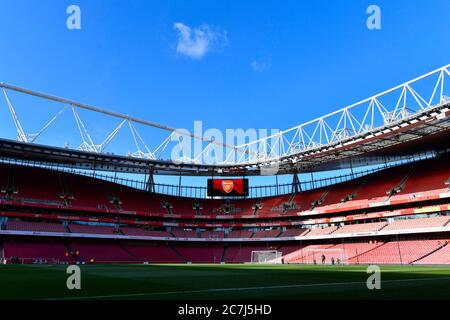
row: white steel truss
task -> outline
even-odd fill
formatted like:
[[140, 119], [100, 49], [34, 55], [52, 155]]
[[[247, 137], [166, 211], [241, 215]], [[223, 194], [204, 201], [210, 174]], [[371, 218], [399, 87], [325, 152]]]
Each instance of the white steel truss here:
[[[446, 95], [445, 78], [450, 76], [449, 70], [450, 64], [393, 88], [318, 118], [268, 137], [237, 146], [235, 153], [241, 155], [234, 159], [228, 159], [229, 163], [236, 163], [243, 164], [273, 161], [340, 142], [352, 137], [375, 130], [394, 123], [399, 122], [423, 111], [428, 110], [446, 103], [450, 101]], [[414, 89], [416, 85], [420, 86], [426, 80], [432, 80], [433, 86], [426, 88], [430, 91]], [[251, 154], [244, 155], [247, 150], [253, 150]]]
[[[345, 107], [326, 115], [272, 135], [240, 145], [231, 145], [155, 123], [72, 101], [6, 84], [0, 83], [7, 106], [16, 131], [15, 140], [24, 143], [35, 143], [60, 117], [66, 109], [71, 108], [81, 142], [77, 150], [99, 154], [106, 153], [109, 145], [127, 127], [132, 138], [128, 140], [129, 148], [135, 150], [127, 152], [126, 156], [134, 159], [178, 161], [179, 163], [204, 165], [204, 156], [213, 154], [213, 165], [221, 166], [230, 165], [240, 166], [265, 165], [289, 158], [294, 163], [302, 160], [302, 154], [341, 143], [353, 138], [376, 131], [410, 118], [427, 110], [432, 110], [450, 101], [446, 94], [450, 95], [445, 79], [450, 76], [449, 65], [447, 65], [371, 97]], [[15, 92], [59, 103], [62, 107], [37, 133], [28, 133], [22, 124], [19, 115], [8, 94], [9, 90]], [[82, 120], [79, 112], [81, 108], [106, 117], [118, 118], [119, 122], [100, 144], [95, 142], [86, 125]], [[137, 129], [137, 125], [170, 132], [160, 143], [153, 143], [153, 149], [148, 141], [149, 137], [141, 134]], [[186, 137], [200, 141], [202, 148], [195, 154], [186, 149], [182, 141]], [[174, 160], [169, 154], [173, 145], [179, 147], [180, 155]], [[219, 153], [224, 155], [221, 160]]]

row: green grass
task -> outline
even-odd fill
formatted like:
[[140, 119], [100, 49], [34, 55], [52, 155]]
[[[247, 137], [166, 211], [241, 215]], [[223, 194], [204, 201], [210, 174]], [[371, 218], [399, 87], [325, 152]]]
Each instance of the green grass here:
[[450, 268], [445, 267], [393, 266], [381, 266], [381, 290], [368, 290], [366, 286], [367, 277], [366, 266], [313, 266], [291, 265], [86, 265], [82, 266], [82, 290], [67, 290], [66, 285], [66, 266], [12, 265], [0, 265], [0, 299], [179, 299], [183, 300], [204, 299], [420, 299], [450, 299]]

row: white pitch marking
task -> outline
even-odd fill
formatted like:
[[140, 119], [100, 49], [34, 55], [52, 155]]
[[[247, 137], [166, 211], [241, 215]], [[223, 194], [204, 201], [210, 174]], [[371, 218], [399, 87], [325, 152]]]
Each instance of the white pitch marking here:
[[[365, 285], [367, 282], [338, 282], [334, 283], [322, 283], [310, 284], [288, 285], [269, 286], [249, 287], [225, 288], [202, 289], [198, 290], [171, 291], [163, 292], [138, 293], [130, 294], [104, 295], [93, 296], [77, 297], [56, 298], [44, 299], [42, 300], [69, 300], [90, 299], [94, 299], [130, 297], [148, 296], [165, 295], [180, 294], [203, 293], [217, 292], [238, 291], [246, 291], [270, 289], [281, 289], [292, 288], [311, 287], [356, 285], [358, 284]], [[438, 277], [434, 278], [424, 278], [406, 279], [386, 280], [382, 281], [383, 284], [388, 283], [414, 282], [421, 281], [448, 280], [450, 280], [450, 277]]]

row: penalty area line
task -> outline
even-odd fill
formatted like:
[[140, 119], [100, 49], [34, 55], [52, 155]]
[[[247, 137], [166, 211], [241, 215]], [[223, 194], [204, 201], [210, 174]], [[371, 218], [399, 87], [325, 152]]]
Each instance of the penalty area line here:
[[[182, 294], [205, 293], [223, 292], [242, 291], [264, 290], [269, 289], [278, 289], [301, 288], [313, 287], [336, 286], [361, 285], [366, 284], [366, 282], [354, 281], [356, 282], [345, 282], [323, 283], [289, 285], [260, 286], [256, 287], [245, 287], [223, 288], [202, 289], [194, 290], [167, 291], [163, 292], [154, 292], [140, 293], [122, 294], [104, 295], [72, 297], [52, 298], [40, 299], [43, 300], [74, 300], [97, 299], [104, 299], [125, 298], [149, 296], [160, 296]], [[450, 280], [450, 277], [433, 277], [431, 278], [422, 278], [402, 279], [386, 280], [382, 281], [382, 284], [391, 283], [399, 283], [425, 281]]]

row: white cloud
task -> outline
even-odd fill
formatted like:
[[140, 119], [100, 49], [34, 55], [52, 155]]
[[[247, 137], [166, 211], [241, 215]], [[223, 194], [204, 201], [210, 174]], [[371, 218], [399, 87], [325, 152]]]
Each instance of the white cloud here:
[[228, 44], [228, 40], [226, 31], [204, 24], [196, 28], [192, 28], [180, 22], [174, 23], [174, 29], [178, 31], [178, 41], [176, 49], [178, 54], [187, 56], [193, 59], [200, 59], [209, 52], [214, 51], [219, 51]]
[[255, 60], [251, 62], [251, 66], [254, 71], [260, 73], [261, 73], [269, 69], [271, 66], [270, 58], [268, 59], [261, 60], [259, 61]]

